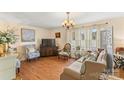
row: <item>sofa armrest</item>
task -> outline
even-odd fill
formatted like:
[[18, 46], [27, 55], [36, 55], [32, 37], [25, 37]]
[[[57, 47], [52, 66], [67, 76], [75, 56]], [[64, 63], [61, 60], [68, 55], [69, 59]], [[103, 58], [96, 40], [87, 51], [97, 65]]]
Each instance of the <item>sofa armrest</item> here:
[[[96, 61], [88, 60], [84, 61], [87, 63], [91, 63], [100, 65], [100, 64], [105, 66], [105, 64], [104, 63], [100, 63]], [[104, 61], [105, 61], [105, 60], [104, 59]]]
[[84, 74], [82, 76], [81, 74], [81, 79], [92, 80], [98, 80], [101, 73], [102, 72], [104, 71], [105, 67], [105, 65], [101, 63], [98, 63], [94, 61], [85, 61], [85, 68], [86, 70]]

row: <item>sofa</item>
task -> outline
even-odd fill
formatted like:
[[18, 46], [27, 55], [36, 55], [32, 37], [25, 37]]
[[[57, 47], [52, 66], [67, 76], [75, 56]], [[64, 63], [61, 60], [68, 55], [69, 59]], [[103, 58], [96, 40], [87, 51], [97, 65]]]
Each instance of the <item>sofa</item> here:
[[[92, 52], [84, 54], [83, 56], [74, 62], [70, 65], [64, 68], [63, 72], [60, 76], [60, 80], [98, 80], [101, 73], [102, 71], [103, 73], [106, 68], [107, 60], [107, 52], [108, 51], [104, 50], [100, 52], [96, 52], [94, 53]], [[94, 57], [91, 56], [93, 55]]]

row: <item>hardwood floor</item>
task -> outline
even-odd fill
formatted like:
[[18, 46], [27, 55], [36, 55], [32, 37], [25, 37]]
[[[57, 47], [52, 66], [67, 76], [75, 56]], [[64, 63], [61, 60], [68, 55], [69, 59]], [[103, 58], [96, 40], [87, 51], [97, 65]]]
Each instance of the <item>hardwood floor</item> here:
[[116, 69], [114, 75], [120, 78], [124, 79], [124, 69]]
[[[64, 67], [68, 66], [70, 64], [76, 60], [72, 59], [67, 60], [59, 59], [56, 57], [44, 57], [42, 58], [37, 59], [39, 60], [34, 60], [30, 62], [28, 62], [26, 61], [21, 63], [21, 67], [20, 72], [17, 76], [17, 81], [18, 79], [21, 80], [19, 79], [26, 80], [58, 80], [60, 79], [60, 75], [63, 71]], [[114, 75], [123, 79], [124, 79], [124, 70], [122, 69], [116, 69]]]
[[42, 58], [37, 59], [39, 60], [34, 60], [30, 62], [28, 62], [26, 61], [21, 63], [21, 67], [19, 75], [20, 76], [22, 80], [58, 80], [60, 79], [60, 75], [63, 71], [64, 67], [67, 66], [73, 62], [74, 62], [74, 59], [65, 60], [61, 59], [59, 59], [56, 57], [44, 57]]

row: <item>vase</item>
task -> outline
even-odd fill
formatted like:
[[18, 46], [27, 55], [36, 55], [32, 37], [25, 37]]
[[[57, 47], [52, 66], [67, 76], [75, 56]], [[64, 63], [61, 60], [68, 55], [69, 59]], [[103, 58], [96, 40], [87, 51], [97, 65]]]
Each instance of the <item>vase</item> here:
[[3, 46], [4, 44], [4, 53], [8, 53], [8, 47], [9, 49], [8, 43], [4, 43]]
[[0, 44], [0, 56], [3, 56], [4, 54], [4, 45], [2, 44]]

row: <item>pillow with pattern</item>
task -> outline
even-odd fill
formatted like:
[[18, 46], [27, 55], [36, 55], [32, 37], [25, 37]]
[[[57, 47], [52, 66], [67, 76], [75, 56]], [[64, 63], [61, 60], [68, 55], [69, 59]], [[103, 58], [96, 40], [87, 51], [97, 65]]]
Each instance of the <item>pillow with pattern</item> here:
[[95, 52], [91, 52], [87, 58], [86, 61], [96, 61], [98, 56], [98, 52], [94, 51]]

